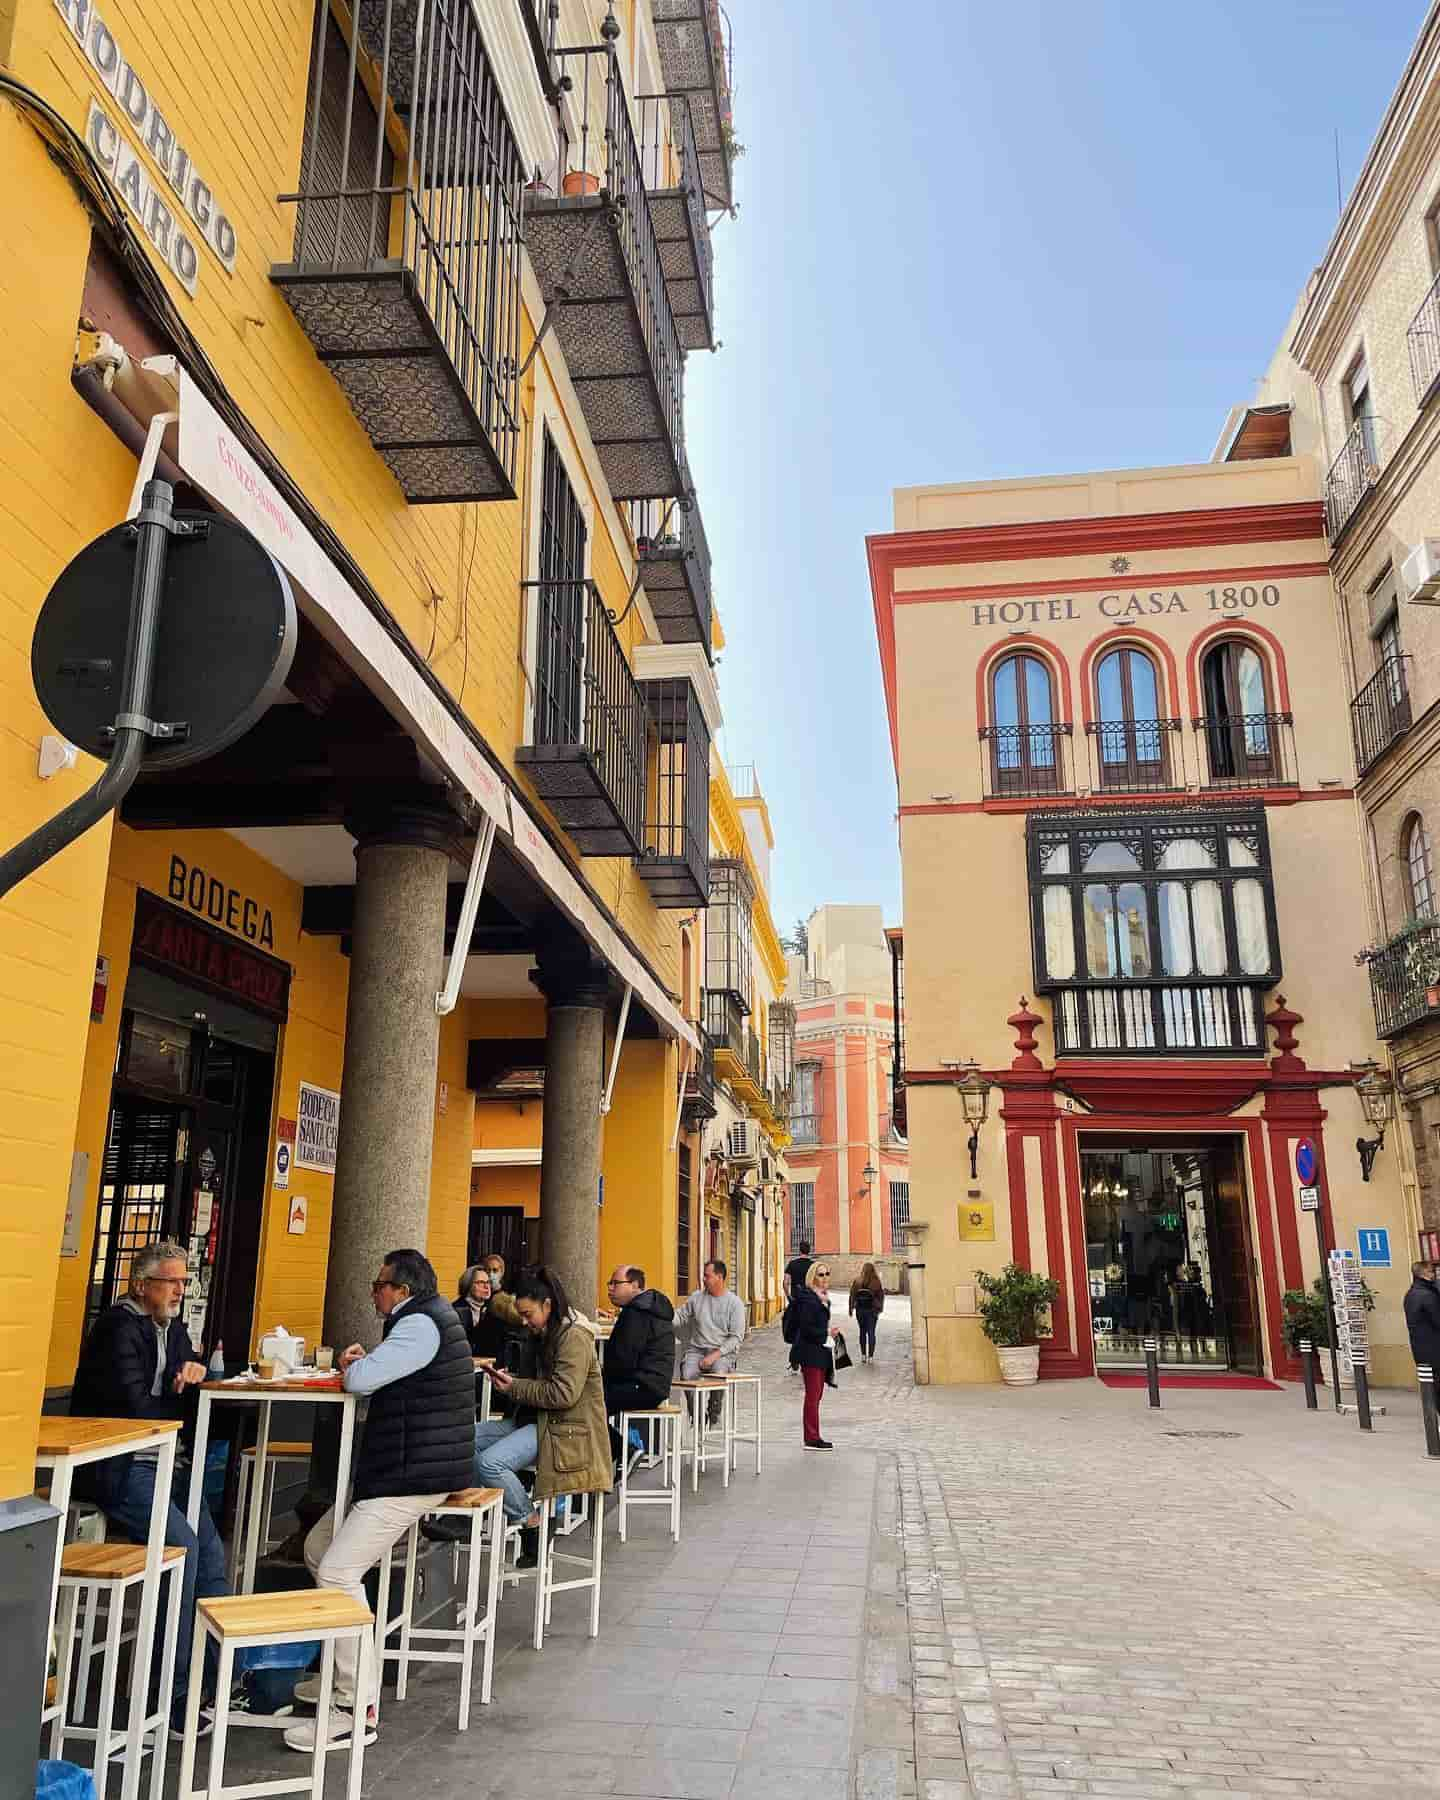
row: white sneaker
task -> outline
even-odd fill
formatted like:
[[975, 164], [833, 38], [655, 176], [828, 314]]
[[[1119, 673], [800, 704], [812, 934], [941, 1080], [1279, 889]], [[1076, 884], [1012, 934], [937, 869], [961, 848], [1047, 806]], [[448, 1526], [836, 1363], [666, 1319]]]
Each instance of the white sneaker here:
[[[297, 1701], [317, 1706], [321, 1697], [321, 1677], [318, 1672], [306, 1677], [297, 1683], [293, 1691], [294, 1697]], [[336, 1710], [348, 1711], [353, 1710], [353, 1702], [346, 1702], [342, 1696], [338, 1694], [332, 1680], [331, 1701]]]
[[[327, 1749], [348, 1748], [355, 1719], [353, 1713], [331, 1708], [325, 1739]], [[320, 1721], [312, 1718], [284, 1731], [284, 1743], [295, 1751], [311, 1751], [315, 1748]], [[374, 1711], [370, 1708], [363, 1729], [363, 1743], [367, 1746], [377, 1741], [377, 1733], [374, 1727]]]

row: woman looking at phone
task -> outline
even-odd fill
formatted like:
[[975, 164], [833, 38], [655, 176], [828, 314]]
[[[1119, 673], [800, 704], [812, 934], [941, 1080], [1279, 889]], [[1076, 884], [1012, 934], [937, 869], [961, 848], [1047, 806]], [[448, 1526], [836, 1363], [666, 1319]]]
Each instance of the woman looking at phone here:
[[476, 1425], [476, 1484], [501, 1488], [507, 1520], [538, 1528], [540, 1514], [518, 1477], [518, 1471], [534, 1466], [533, 1502], [542, 1503], [558, 1495], [610, 1491], [612, 1469], [600, 1371], [591, 1330], [576, 1320], [557, 1274], [543, 1266], [521, 1272], [512, 1295], [495, 1293], [490, 1307], [506, 1324], [518, 1324], [536, 1340], [539, 1374], [531, 1379], [497, 1365], [490, 1377], [496, 1392], [514, 1405], [513, 1416]]

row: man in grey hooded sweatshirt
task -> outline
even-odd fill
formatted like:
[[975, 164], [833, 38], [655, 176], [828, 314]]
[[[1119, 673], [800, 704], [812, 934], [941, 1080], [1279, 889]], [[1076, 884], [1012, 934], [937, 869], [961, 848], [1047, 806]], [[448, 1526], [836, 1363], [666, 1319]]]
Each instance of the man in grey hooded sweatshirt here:
[[[746, 1309], [740, 1298], [727, 1289], [728, 1270], [725, 1262], [717, 1259], [704, 1264], [702, 1287], [689, 1297], [675, 1313], [676, 1331], [689, 1331], [689, 1343], [684, 1356], [681, 1376], [689, 1381], [733, 1371], [746, 1329]], [[719, 1421], [721, 1395], [717, 1392], [710, 1396], [708, 1411], [711, 1424]]]

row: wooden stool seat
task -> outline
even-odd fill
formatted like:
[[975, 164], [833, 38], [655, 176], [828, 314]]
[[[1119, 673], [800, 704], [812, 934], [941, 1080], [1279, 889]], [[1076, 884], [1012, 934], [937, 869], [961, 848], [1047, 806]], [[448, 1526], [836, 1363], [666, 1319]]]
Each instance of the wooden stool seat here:
[[[144, 1546], [108, 1541], [94, 1544], [73, 1544], [65, 1547], [62, 1556], [61, 1575], [92, 1581], [132, 1579], [144, 1571], [147, 1553]], [[185, 1554], [183, 1547], [169, 1546], [162, 1550], [162, 1566], [182, 1560]]]
[[630, 1418], [637, 1419], [678, 1416], [682, 1414], [682, 1409], [672, 1402], [667, 1401], [656, 1407], [650, 1408], [625, 1408], [625, 1415]]
[[[308, 1458], [312, 1455], [313, 1447], [309, 1442], [279, 1442], [271, 1440], [267, 1446], [267, 1458]], [[253, 1460], [256, 1453], [256, 1446], [249, 1446], [243, 1450], [242, 1456]]]
[[296, 1640], [304, 1640], [310, 1631], [372, 1625], [373, 1615], [368, 1608], [333, 1588], [217, 1597], [198, 1600], [197, 1609], [212, 1625], [220, 1637], [290, 1633]]
[[496, 1500], [503, 1500], [502, 1490], [494, 1487], [469, 1487], [450, 1494], [440, 1506], [434, 1509], [437, 1513], [452, 1510], [471, 1510], [485, 1506]]
[[672, 1387], [692, 1391], [712, 1389], [724, 1389], [727, 1385], [726, 1376], [714, 1377], [685, 1378], [672, 1381]]

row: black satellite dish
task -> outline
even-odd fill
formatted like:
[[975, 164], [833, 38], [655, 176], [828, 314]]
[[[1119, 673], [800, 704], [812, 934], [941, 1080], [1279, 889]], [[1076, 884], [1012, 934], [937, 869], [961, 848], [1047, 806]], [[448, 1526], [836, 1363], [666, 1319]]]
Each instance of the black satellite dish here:
[[[143, 768], [174, 768], [210, 757], [242, 736], [281, 695], [298, 640], [296, 608], [286, 573], [250, 533], [232, 522], [211, 514], [178, 511], [164, 566], [148, 712], [151, 719], [189, 728], [172, 739], [150, 737], [143, 758]], [[32, 677], [41, 708], [58, 733], [100, 759], [111, 757], [120, 707], [137, 559], [136, 530], [125, 523], [93, 541], [62, 571], [41, 608], [32, 639]]]

